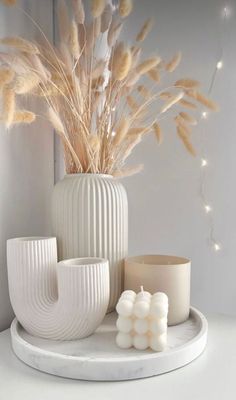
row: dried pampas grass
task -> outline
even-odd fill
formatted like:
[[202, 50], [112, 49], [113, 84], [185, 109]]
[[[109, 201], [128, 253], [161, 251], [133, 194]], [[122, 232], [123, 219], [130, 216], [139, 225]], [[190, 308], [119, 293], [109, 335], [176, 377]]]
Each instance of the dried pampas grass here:
[[215, 102], [204, 95], [198, 91], [192, 90], [194, 91], [187, 91], [187, 95], [191, 97], [203, 105], [207, 108], [213, 111], [219, 111], [219, 107]]
[[124, 18], [125, 17], [126, 17], [131, 13], [133, 6], [132, 0], [120, 0], [119, 7], [119, 12], [120, 16]]
[[15, 80], [13, 88], [14, 88], [15, 93], [20, 94], [25, 94], [30, 92], [39, 85], [40, 81], [40, 79], [38, 75], [34, 73], [26, 73], [28, 74], [24, 74], [17, 76], [16, 80]]
[[179, 115], [183, 120], [191, 125], [196, 125], [197, 123], [197, 122], [196, 118], [195, 118], [191, 115], [185, 112], [180, 112]]
[[178, 87], [188, 89], [198, 88], [200, 86], [200, 82], [199, 81], [187, 78], [183, 79], [181, 79], [175, 82], [175, 86]]
[[[195, 154], [190, 138], [192, 125], [196, 124], [196, 118], [182, 109], [186, 108], [194, 111], [200, 104], [213, 110], [217, 109], [216, 104], [202, 94], [199, 89], [199, 82], [190, 78], [185, 78], [172, 82], [168, 82], [168, 88], [163, 84], [160, 92], [158, 88], [160, 81], [164, 82], [165, 76], [176, 69], [182, 57], [179, 52], [167, 64], [158, 56], [150, 55], [143, 59], [143, 43], [154, 24], [151, 18], [147, 19], [137, 34], [136, 40], [128, 44], [119, 39], [122, 28], [132, 10], [133, 4], [132, 0], [120, 0], [116, 6], [107, 0], [89, 0], [91, 8], [87, 19], [83, 0], [59, 0], [57, 9], [60, 37], [59, 43], [56, 47], [45, 38], [44, 42], [35, 43], [15, 36], [0, 39], [0, 44], [11, 47], [0, 53], [0, 94], [2, 98], [2, 115], [0, 119], [7, 127], [21, 123], [30, 124], [35, 120], [36, 114], [29, 110], [18, 110], [15, 105], [24, 103], [36, 95], [42, 101], [48, 110], [46, 116], [60, 138], [63, 146], [65, 163], [67, 173], [103, 173], [118, 176], [128, 176], [140, 171], [143, 166], [125, 167], [126, 160], [145, 135], [154, 132], [158, 143], [162, 142], [161, 120], [169, 117], [174, 120], [178, 135], [189, 153]], [[108, 44], [106, 51], [101, 51], [105, 39]], [[73, 15], [69, 9], [71, 2]], [[174, 111], [167, 114], [170, 109]]]
[[155, 123], [153, 125], [153, 130], [155, 134], [156, 138], [158, 142], [158, 144], [161, 144], [163, 140], [162, 130], [161, 129], [159, 124]]
[[179, 136], [188, 152], [193, 156], [196, 156], [196, 152], [193, 146], [190, 141], [188, 136], [184, 131], [182, 127], [178, 125], [177, 128], [177, 132], [178, 136]]
[[116, 58], [118, 59], [114, 62], [114, 66], [112, 71], [113, 73], [114, 78], [119, 81], [120, 81], [126, 78], [130, 70], [132, 63], [132, 57], [130, 49], [127, 48], [120, 52], [119, 57]]
[[106, 3], [106, 1], [104, 0], [92, 0], [91, 11], [93, 17], [96, 18], [100, 17], [102, 14], [104, 10]]
[[184, 94], [185, 93], [181, 92], [177, 94], [178, 95], [173, 96], [168, 100], [167, 101], [161, 108], [161, 113], [165, 113], [167, 111], [174, 105], [180, 101], [178, 100], [181, 100], [183, 98]]
[[15, 111], [12, 122], [15, 124], [19, 124], [23, 123], [26, 124], [30, 124], [34, 122], [36, 117], [36, 116], [33, 112], [26, 110], [17, 110], [19, 111]]
[[10, 83], [13, 79], [15, 74], [13, 70], [9, 68], [5, 67], [0, 69], [0, 89], [6, 84]]
[[69, 41], [69, 45], [70, 51], [72, 55], [75, 59], [79, 59], [80, 55], [80, 47], [78, 37], [78, 28], [76, 23], [75, 20], [73, 20], [70, 27]]
[[147, 19], [141, 29], [136, 38], [136, 41], [141, 42], [143, 42], [144, 41], [151, 30], [153, 25], [153, 20], [154, 19], [151, 18]]
[[127, 134], [128, 131], [130, 126], [130, 122], [131, 122], [129, 118], [125, 117], [123, 117], [119, 123], [116, 129], [116, 134], [113, 139], [113, 147], [116, 146], [118, 146], [124, 139]]
[[150, 70], [147, 73], [148, 77], [157, 83], [159, 83], [161, 79], [159, 70], [157, 69], [159, 68], [154, 68]]
[[151, 97], [151, 91], [143, 85], [139, 85], [137, 89], [139, 93], [140, 93], [142, 97], [146, 99], [150, 99]]
[[124, 177], [128, 177], [141, 172], [143, 169], [143, 164], [138, 165], [133, 167], [127, 167], [120, 170], [115, 170], [113, 174], [114, 177], [119, 178]]
[[15, 109], [15, 94], [13, 90], [13, 89], [8, 86], [6, 86], [3, 88], [2, 97], [3, 101], [2, 112], [2, 119], [8, 129], [11, 126], [13, 121]]
[[102, 14], [101, 19], [101, 33], [103, 33], [107, 31], [108, 30], [111, 23], [112, 17], [112, 8], [110, 4], [107, 4]]
[[197, 109], [197, 105], [193, 103], [188, 101], [185, 99], [181, 99], [179, 102], [180, 105], [184, 107], [192, 110], [196, 110]]
[[72, 3], [74, 14], [75, 19], [78, 24], [84, 24], [85, 19], [85, 15], [84, 6], [82, 0], [72, 0]]
[[0, 44], [1, 44], [12, 47], [22, 52], [32, 54], [39, 54], [39, 50], [37, 46], [31, 42], [25, 39], [18, 37], [6, 37], [1, 39], [0, 40]]
[[107, 38], [108, 45], [111, 47], [114, 46], [120, 33], [122, 29], [122, 23], [118, 20], [113, 18], [109, 28]]
[[158, 65], [161, 61], [161, 58], [159, 57], [154, 57], [146, 60], [137, 66], [136, 71], [139, 75], [142, 75], [148, 72]]
[[181, 52], [178, 52], [170, 61], [170, 62], [166, 64], [166, 71], [170, 72], [174, 72], [180, 63], [182, 58], [182, 56]]

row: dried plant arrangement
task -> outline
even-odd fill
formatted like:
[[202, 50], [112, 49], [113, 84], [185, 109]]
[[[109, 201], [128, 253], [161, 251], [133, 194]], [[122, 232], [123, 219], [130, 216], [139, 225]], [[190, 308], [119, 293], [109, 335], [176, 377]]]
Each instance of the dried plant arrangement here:
[[[195, 156], [195, 150], [191, 143], [191, 126], [198, 122], [189, 112], [196, 110], [199, 104], [216, 112], [218, 106], [199, 91], [199, 81], [187, 78], [180, 79], [165, 88], [162, 83], [166, 75], [173, 73], [181, 62], [181, 52], [177, 53], [170, 61], [165, 62], [158, 54], [142, 59], [142, 46], [153, 25], [152, 19], [148, 19], [137, 34], [133, 44], [129, 46], [119, 38], [123, 27], [133, 8], [132, 0], [120, 0], [118, 5], [114, 6], [106, 0], [91, 0], [89, 12], [85, 13], [83, 0], [71, 0], [73, 18], [67, 10], [68, 4], [62, 0], [58, 0], [57, 5], [58, 26], [60, 38], [58, 46], [52, 45], [41, 30], [42, 43], [35, 43], [20, 37], [7, 37], [0, 39], [0, 43], [6, 50], [0, 53], [0, 86], [2, 101], [1, 121], [9, 128], [20, 123], [31, 124], [37, 116], [33, 111], [21, 109], [22, 100], [26, 96], [39, 97], [44, 102], [46, 116], [61, 139], [64, 149], [66, 173], [102, 173], [117, 176], [126, 176], [139, 172], [143, 166], [126, 167], [126, 161], [136, 145], [140, 143], [146, 134], [153, 132], [160, 144], [163, 139], [161, 124], [162, 118], [172, 118], [176, 126], [178, 136], [189, 153]], [[14, 1], [5, 0], [10, 6]]]

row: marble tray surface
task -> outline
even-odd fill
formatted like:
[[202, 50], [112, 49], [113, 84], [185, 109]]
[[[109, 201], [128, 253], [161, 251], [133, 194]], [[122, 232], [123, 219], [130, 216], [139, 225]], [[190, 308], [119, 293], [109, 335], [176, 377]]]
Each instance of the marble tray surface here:
[[207, 337], [207, 320], [197, 309], [191, 308], [189, 320], [177, 326], [172, 326], [168, 328], [168, 348], [163, 352], [157, 353], [150, 350], [142, 351], [138, 351], [134, 349], [124, 350], [119, 349], [115, 344], [116, 328], [115, 324], [117, 317], [116, 313], [107, 314], [102, 324], [93, 335], [85, 339], [70, 341], [53, 341], [39, 338], [29, 335], [23, 328], [16, 319], [12, 322], [11, 331], [12, 348], [18, 358], [30, 366], [41, 371], [51, 374], [64, 377], [83, 380], [106, 381], [111, 381], [128, 380], [148, 377], [161, 374], [181, 367], [189, 363], [199, 356], [203, 351], [206, 345]]

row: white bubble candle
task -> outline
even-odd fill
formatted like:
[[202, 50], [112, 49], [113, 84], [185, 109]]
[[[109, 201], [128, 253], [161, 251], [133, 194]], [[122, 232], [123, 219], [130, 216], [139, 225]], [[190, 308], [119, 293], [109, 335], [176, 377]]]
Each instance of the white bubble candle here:
[[144, 350], [150, 347], [154, 351], [163, 351], [167, 344], [167, 327], [168, 305], [168, 298], [166, 294], [161, 292], [158, 292], [153, 295], [143, 290], [141, 286], [141, 291], [137, 294], [131, 290], [127, 290], [123, 292], [117, 304], [116, 308], [118, 315], [117, 323], [116, 324], [118, 331], [116, 338], [117, 346], [123, 349], [131, 348], [132, 346], [139, 350]]

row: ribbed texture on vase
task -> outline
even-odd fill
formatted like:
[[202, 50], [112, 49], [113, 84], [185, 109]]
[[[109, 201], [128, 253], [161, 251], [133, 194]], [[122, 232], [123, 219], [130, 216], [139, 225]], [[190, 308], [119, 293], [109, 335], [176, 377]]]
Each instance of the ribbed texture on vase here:
[[52, 213], [53, 233], [57, 238], [58, 244], [59, 259], [64, 259], [78, 257], [87, 257], [89, 256], [105, 258], [109, 260], [110, 274], [110, 294], [109, 311], [113, 310], [117, 302], [123, 287], [123, 261], [127, 254], [128, 244], [128, 209], [126, 192], [122, 184], [110, 176], [91, 174], [76, 174], [74, 175], [68, 175], [55, 186], [53, 197]]
[[94, 332], [101, 322], [106, 312], [109, 300], [109, 268], [106, 260], [94, 264], [69, 266], [62, 263], [57, 264], [56, 238], [36, 240], [9, 240], [7, 246], [8, 272], [10, 299], [17, 318], [22, 325], [30, 334], [50, 339], [67, 340], [81, 338], [89, 335]]

